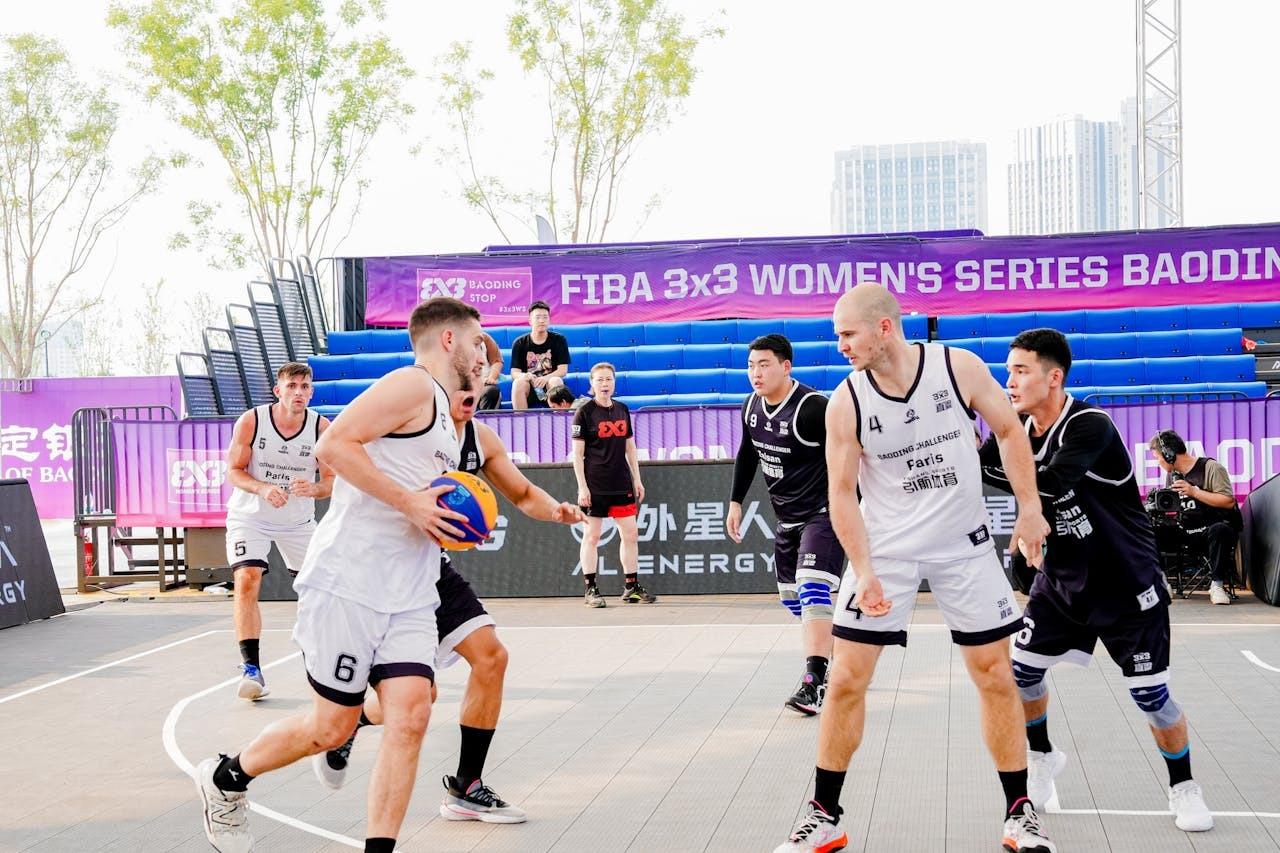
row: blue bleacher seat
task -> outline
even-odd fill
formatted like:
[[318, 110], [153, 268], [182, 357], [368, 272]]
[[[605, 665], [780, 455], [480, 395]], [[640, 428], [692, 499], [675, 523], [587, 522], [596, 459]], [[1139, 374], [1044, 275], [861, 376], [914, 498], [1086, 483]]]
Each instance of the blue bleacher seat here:
[[1066, 384], [1068, 388], [1072, 388], [1086, 386], [1092, 384], [1093, 380], [1093, 369], [1095, 362], [1089, 359], [1083, 359], [1075, 362], [1074, 360], [1067, 377]]
[[1132, 333], [1101, 333], [1069, 337], [1074, 358], [1091, 359], [1137, 358], [1138, 354], [1137, 336]]
[[663, 322], [645, 324], [643, 331], [643, 342], [644, 346], [685, 344], [690, 342], [691, 324], [687, 322]]
[[1013, 336], [1004, 336], [1000, 337], [989, 337], [981, 339], [981, 350], [978, 354], [988, 363], [997, 363], [1004, 362], [1008, 356]]
[[364, 347], [360, 352], [373, 353], [408, 352], [412, 349], [409, 337], [406, 329], [378, 329], [365, 331], [368, 337]]
[[[982, 356], [984, 349], [984, 338], [958, 338], [945, 341], [946, 345], [953, 347], [967, 350], [977, 355]], [[1003, 361], [1007, 351], [995, 361]]]
[[1043, 325], [1037, 319], [1037, 312], [1018, 312], [1003, 314], [991, 314], [986, 317], [986, 329], [984, 337], [1012, 337], [1028, 329]]
[[1273, 301], [1269, 302], [1258, 302], [1242, 303], [1241, 308], [1241, 315], [1242, 327], [1251, 329], [1262, 328], [1280, 328], [1280, 302]]
[[718, 402], [720, 395], [715, 394], [695, 393], [682, 393], [667, 395], [665, 405], [672, 406], [696, 406], [713, 404]]
[[[678, 344], [660, 346], [647, 346], [635, 349], [635, 367], [639, 370], [677, 370], [685, 368], [684, 354], [685, 346]], [[720, 365], [704, 365], [711, 368]], [[721, 350], [727, 350], [727, 347], [720, 347]]]
[[792, 342], [829, 341], [834, 338], [834, 328], [830, 317], [812, 317], [810, 318], [787, 318], [782, 321], [781, 333]]
[[669, 372], [636, 372], [618, 374], [617, 395], [625, 401], [628, 396], [665, 395], [676, 392], [674, 378], [677, 374]]
[[1164, 331], [1183, 330], [1187, 328], [1187, 313], [1186, 306], [1163, 306], [1136, 309], [1136, 318], [1138, 326], [1138, 331]]
[[689, 343], [696, 344], [734, 343], [738, 341], [738, 320], [713, 320], [695, 322], [690, 325], [690, 332]]
[[1187, 323], [1189, 329], [1241, 328], [1241, 305], [1233, 304], [1192, 304], [1187, 306]]
[[[977, 339], [987, 336], [987, 315], [977, 314], [943, 316], [937, 317], [937, 339], [950, 341], [954, 340]], [[904, 335], [911, 340], [911, 335], [906, 335], [906, 319], [904, 316]]]
[[[827, 366], [810, 366], [808, 367], [797, 367], [792, 370], [792, 378], [801, 383], [817, 389], [826, 390], [822, 388], [825, 383]], [[740, 390], [736, 388], [728, 388], [725, 390]]]
[[617, 395], [620, 400], [628, 405], [631, 410], [635, 411], [643, 408], [669, 405], [669, 397], [665, 394], [660, 394], [656, 395], [628, 395], [630, 396]]
[[346, 355], [356, 352], [356, 343], [363, 332], [353, 331], [333, 331], [328, 334], [329, 355]]
[[824, 383], [819, 389], [829, 393], [833, 391], [841, 383], [852, 374], [852, 367], [846, 363], [841, 365], [833, 365], [826, 368]]
[[828, 342], [806, 341], [793, 342], [793, 367], [799, 367], [825, 365], [830, 363], [830, 354], [831, 346]]
[[683, 347], [683, 369], [698, 369], [725, 368], [739, 365], [734, 365], [732, 359], [732, 349], [729, 345], [721, 344], [709, 344], [705, 345], [690, 345]]
[[356, 398], [361, 393], [374, 383], [372, 379], [351, 379], [349, 380], [338, 380], [331, 383], [334, 392], [333, 405], [346, 405]]
[[332, 420], [336, 418], [345, 407], [331, 404], [321, 405], [315, 405], [313, 397], [313, 403], [310, 407], [317, 411], [322, 416]]
[[1171, 357], [1169, 358], [1147, 358], [1145, 369], [1146, 383], [1156, 385], [1178, 385], [1196, 382], [1200, 381], [1200, 365], [1201, 359], [1197, 357]]
[[[686, 369], [675, 375], [675, 388], [671, 393], [687, 394], [692, 393], [700, 393], [717, 394], [726, 390], [726, 369], [713, 369], [691, 370]], [[739, 373], [745, 378], [745, 371], [727, 371], [731, 373]], [[736, 390], [747, 384], [744, 382], [731, 390]]]
[[1067, 311], [1039, 311], [1035, 313], [1035, 322], [1033, 327], [1044, 327], [1056, 329], [1066, 334], [1082, 334], [1086, 332], [1086, 316], [1088, 312], [1081, 310], [1069, 310]]
[[351, 378], [353, 374], [353, 356], [348, 355], [312, 356], [308, 362], [313, 372], [313, 381], [317, 384], [324, 381]]
[[644, 343], [644, 326], [640, 324], [602, 324], [597, 327], [598, 331], [599, 347], [633, 347]]
[[[987, 366], [993, 376], [999, 384], [1003, 387], [1007, 381], [1008, 375], [1008, 370], [1006, 364], [994, 363], [988, 363]], [[1073, 370], [1074, 373], [1074, 365]]]
[[1134, 358], [1132, 359], [1094, 360], [1092, 368], [1092, 378], [1095, 385], [1102, 386], [1124, 386], [1145, 384], [1145, 360]]
[[741, 405], [749, 395], [745, 393], [723, 393], [715, 396], [713, 403], [707, 404], [722, 405]]
[[749, 342], [732, 344], [730, 348], [729, 362], [728, 367], [739, 368], [745, 368], [748, 363], [749, 355]]
[[1188, 354], [1207, 356], [1220, 355], [1232, 355], [1241, 353], [1243, 332], [1239, 327], [1230, 329], [1194, 329], [1187, 332], [1188, 340]]
[[1200, 359], [1199, 381], [1211, 383], [1232, 382], [1253, 382], [1256, 376], [1256, 358], [1251, 355], [1234, 355], [1230, 356], [1207, 356]]
[[902, 321], [904, 336], [908, 341], [927, 340], [929, 336], [928, 316], [920, 314], [902, 315]]
[[350, 378], [355, 379], [377, 379], [402, 366], [401, 353], [362, 353], [352, 357], [353, 361], [353, 372]]
[[[528, 330], [517, 327], [500, 326], [498, 327], [485, 327], [483, 330], [493, 338], [499, 349], [504, 351], [509, 350], [512, 341]], [[512, 333], [513, 329], [518, 333], [513, 336]]]
[[309, 405], [314, 408], [337, 405], [337, 393], [336, 380], [327, 380], [313, 383], [313, 395]]
[[[591, 347], [603, 345], [599, 338], [598, 326], [594, 324], [557, 327], [553, 325], [552, 329], [565, 337], [570, 347]], [[512, 343], [520, 335], [516, 335], [512, 337]]]
[[1196, 351], [1188, 344], [1188, 331], [1168, 331], [1166, 332], [1148, 332], [1137, 334], [1135, 338], [1137, 343], [1138, 357], [1151, 358], [1163, 358], [1187, 355]]
[[774, 319], [759, 319], [749, 320], [737, 320], [737, 333], [735, 341], [741, 344], [748, 344], [757, 337], [767, 334], [781, 332], [781, 321]]
[[1084, 332], [1088, 334], [1113, 333], [1126, 332], [1131, 333], [1136, 330], [1136, 310], [1131, 308], [1122, 308], [1118, 309], [1100, 309], [1085, 311], [1085, 327]]
[[571, 367], [578, 367], [580, 372], [589, 373], [591, 367], [598, 363], [605, 362], [612, 363], [618, 372], [627, 372], [639, 369], [666, 369], [664, 368], [639, 368], [637, 362], [637, 348], [629, 346], [606, 346], [590, 347], [588, 361], [578, 365], [571, 365]]
[[[569, 350], [570, 358], [569, 368], [571, 372], [586, 370], [592, 362], [591, 360], [590, 347], [580, 346], [571, 346]], [[504, 364], [505, 368], [509, 370], [510, 351], [505, 353]]]

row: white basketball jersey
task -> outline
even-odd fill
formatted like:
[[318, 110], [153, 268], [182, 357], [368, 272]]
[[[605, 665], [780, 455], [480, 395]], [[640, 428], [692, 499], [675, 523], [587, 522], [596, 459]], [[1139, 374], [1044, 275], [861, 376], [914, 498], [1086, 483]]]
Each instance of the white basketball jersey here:
[[[436, 587], [440, 572], [440, 550], [438, 544], [410, 522], [402, 513], [338, 477], [335, 481], [330, 508], [318, 526], [295, 586], [317, 588], [385, 614], [425, 608], [439, 602]], [[450, 416], [449, 396], [435, 381], [435, 416], [430, 426], [415, 433], [392, 433], [363, 445], [376, 467], [404, 488], [415, 491], [425, 490], [434, 478], [458, 467], [459, 445], [457, 431]]]
[[915, 344], [921, 360], [916, 379], [904, 398], [891, 397], [880, 390], [868, 372], [854, 372], [846, 381], [853, 392], [859, 440], [863, 448], [859, 477], [861, 507], [869, 538], [872, 557], [929, 562], [943, 562], [968, 558], [993, 547], [985, 506], [972, 416], [960, 394], [951, 369], [948, 348], [937, 344]]
[[[251, 460], [245, 471], [257, 481], [281, 487], [287, 492], [294, 478], [315, 482], [318, 468], [315, 450], [319, 434], [319, 413], [308, 409], [301, 427], [294, 435], [284, 436], [272, 417], [272, 405], [268, 404], [253, 408], [255, 429], [251, 447]], [[314, 498], [289, 495], [286, 503], [279, 509], [257, 495], [236, 488], [227, 503], [227, 525], [246, 524], [266, 530], [292, 528], [310, 523], [314, 518]]]

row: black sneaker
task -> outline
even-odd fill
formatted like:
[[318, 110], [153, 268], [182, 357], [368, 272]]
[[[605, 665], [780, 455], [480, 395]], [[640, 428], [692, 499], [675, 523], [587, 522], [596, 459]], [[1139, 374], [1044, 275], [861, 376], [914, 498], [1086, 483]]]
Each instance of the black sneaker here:
[[637, 583], [631, 586], [627, 586], [621, 596], [621, 600], [625, 603], [652, 603], [656, 602], [656, 596], [650, 593]]
[[785, 706], [810, 717], [817, 714], [821, 711], [827, 686], [825, 682], [821, 683], [816, 682], [812, 673], [806, 673], [793, 695], [785, 702]]
[[458, 780], [451, 776], [444, 776], [443, 781], [446, 793], [439, 810], [440, 815], [445, 819], [457, 821], [475, 820], [494, 823], [520, 823], [527, 819], [526, 812], [507, 803], [497, 796], [495, 792], [480, 780], [476, 780], [464, 791], [460, 791]]
[[314, 773], [318, 780], [327, 787], [336, 790], [340, 789], [344, 783], [350, 755], [359, 728], [357, 728], [346, 742], [336, 749], [317, 754], [312, 757], [312, 764]]
[[597, 587], [593, 584], [586, 587], [584, 598], [584, 602], [586, 606], [594, 608], [601, 608], [606, 607], [606, 601], [601, 595]]

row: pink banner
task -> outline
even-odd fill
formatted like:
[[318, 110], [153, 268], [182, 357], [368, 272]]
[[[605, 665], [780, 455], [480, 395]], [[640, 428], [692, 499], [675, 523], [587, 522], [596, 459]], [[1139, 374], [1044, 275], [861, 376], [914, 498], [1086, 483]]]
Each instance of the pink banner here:
[[863, 282], [881, 283], [896, 292], [905, 311], [928, 315], [1080, 309], [1280, 300], [1280, 225], [1261, 225], [1045, 237], [815, 238], [761, 242], [714, 241], [702, 244], [525, 249], [469, 255], [364, 258], [365, 320], [370, 325], [403, 326], [413, 306], [424, 296], [445, 293], [473, 301], [489, 325], [510, 325], [520, 306], [535, 298], [550, 303], [554, 324], [710, 319], [827, 316], [840, 294]]
[[183, 401], [177, 376], [33, 379], [31, 392], [0, 391], [0, 477], [23, 478], [29, 481], [41, 519], [71, 518], [73, 513], [71, 425], [73, 413], [79, 408], [99, 407], [165, 405], [181, 415]]
[[234, 427], [234, 419], [176, 421], [115, 421], [112, 425], [116, 457], [116, 516], [121, 526], [218, 527], [224, 524], [227, 503], [233, 488], [228, 481], [225, 455]]

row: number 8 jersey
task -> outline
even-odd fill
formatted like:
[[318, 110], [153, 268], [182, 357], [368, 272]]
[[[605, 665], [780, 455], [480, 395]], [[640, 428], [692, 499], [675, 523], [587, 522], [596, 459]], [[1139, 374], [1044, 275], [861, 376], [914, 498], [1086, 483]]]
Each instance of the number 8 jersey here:
[[883, 392], [868, 371], [856, 371], [845, 381], [853, 397], [858, 439], [863, 449], [858, 483], [872, 557], [928, 562], [944, 562], [965, 559], [993, 548], [982, 491], [982, 480], [972, 413], [961, 396], [951, 366], [950, 350], [940, 344], [916, 344], [919, 361], [914, 382], [901, 399]]

